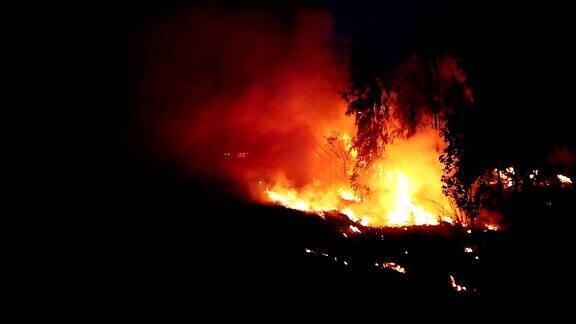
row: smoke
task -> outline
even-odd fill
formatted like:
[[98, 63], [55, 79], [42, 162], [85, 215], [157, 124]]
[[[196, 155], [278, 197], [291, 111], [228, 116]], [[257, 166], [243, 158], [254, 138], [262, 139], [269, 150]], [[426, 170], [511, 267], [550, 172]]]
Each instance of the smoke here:
[[[440, 55], [436, 58], [427, 60], [421, 55], [412, 54], [396, 68], [391, 82], [398, 97], [398, 107], [395, 117], [400, 121], [406, 137], [412, 136], [417, 128], [427, 124], [431, 115], [435, 113], [432, 105], [436, 99], [439, 106], [445, 105], [446, 92], [456, 83], [463, 87], [465, 98], [470, 101], [474, 100], [471, 88], [466, 85], [467, 76], [456, 59], [448, 55]], [[437, 114], [447, 107], [437, 107]]]
[[574, 153], [568, 147], [562, 146], [564, 147], [555, 147], [549, 155], [547, 161], [549, 166], [563, 170], [568, 171], [573, 171], [576, 164], [576, 158]]
[[312, 180], [322, 157], [316, 150], [332, 131], [344, 132], [353, 128], [353, 121], [344, 115], [345, 105], [338, 95], [347, 85], [347, 58], [333, 44], [344, 44], [334, 36], [332, 16], [320, 11], [302, 10], [280, 15], [272, 12], [194, 8], [151, 22], [149, 27], [142, 31], [137, 70], [142, 72], [137, 84], [139, 105], [146, 108], [137, 124], [139, 144], [150, 154], [165, 161], [177, 161], [180, 170], [187, 173], [240, 179], [281, 174], [291, 181], [304, 184]]

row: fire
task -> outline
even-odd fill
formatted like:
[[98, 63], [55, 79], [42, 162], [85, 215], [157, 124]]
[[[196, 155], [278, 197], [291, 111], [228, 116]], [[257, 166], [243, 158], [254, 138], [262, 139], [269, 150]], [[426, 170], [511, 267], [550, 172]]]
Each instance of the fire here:
[[341, 198], [344, 200], [350, 201], [354, 201], [358, 203], [361, 201], [361, 198], [357, 196], [354, 192], [341, 188], [339, 189], [338, 190], [338, 194], [339, 192]]
[[[334, 22], [329, 14], [315, 10], [298, 13], [289, 25], [263, 13], [251, 12], [234, 14], [211, 9], [206, 12], [192, 10], [192, 19], [179, 15], [150, 27], [154, 31], [138, 51], [145, 54], [137, 64], [146, 72], [137, 86], [138, 102], [147, 102], [145, 112], [135, 128], [143, 131], [142, 138], [155, 140], [142, 142], [143, 150], [158, 155], [159, 161], [175, 161], [184, 173], [234, 181], [260, 203], [275, 204], [319, 215], [334, 211], [344, 214], [358, 226], [391, 226], [434, 225], [444, 222], [459, 223], [454, 203], [442, 193], [443, 166], [438, 159], [446, 145], [442, 138], [442, 107], [433, 107], [445, 100], [435, 97], [456, 80], [464, 86], [466, 76], [455, 60], [445, 56], [439, 63], [435, 84], [428, 83], [428, 62], [413, 54], [388, 77], [394, 86], [380, 95], [386, 97], [371, 124], [383, 125], [373, 132], [385, 145], [380, 157], [368, 156], [357, 142], [359, 127], [355, 119], [364, 112], [357, 111], [355, 116], [345, 115], [350, 102], [342, 100], [342, 90], [350, 88], [350, 73], [354, 68], [343, 61], [340, 46], [335, 46]], [[428, 91], [436, 88], [432, 102]], [[472, 98], [471, 89], [465, 88], [466, 96]], [[386, 118], [376, 117], [385, 113]]]
[[439, 222], [436, 216], [417, 205], [413, 203], [410, 193], [410, 185], [405, 175], [401, 171], [396, 171], [396, 178], [397, 184], [395, 194], [395, 209], [388, 213], [388, 221], [390, 225], [402, 226], [407, 224], [422, 225], [428, 224], [435, 225]]
[[350, 225], [349, 227], [351, 231], [357, 233], [361, 233], [360, 229], [357, 227], [353, 225]]
[[494, 224], [486, 224], [485, 228], [487, 229], [485, 230], [493, 231], [497, 231], [499, 228], [499, 226]]
[[406, 269], [400, 265], [394, 262], [384, 262], [381, 264], [377, 263], [373, 264], [377, 267], [381, 267], [385, 269], [389, 269], [397, 272], [402, 274], [406, 274]]
[[[498, 177], [505, 188], [510, 188], [514, 186], [515, 182], [514, 178], [515, 174], [515, 171], [513, 167], [508, 167], [504, 170], [494, 169], [494, 174], [497, 174], [497, 178]], [[497, 182], [496, 180], [492, 180], [491, 184], [496, 184]]]
[[[335, 161], [325, 160], [326, 167], [316, 170], [318, 179], [312, 183], [297, 187], [286, 181], [279, 181], [264, 190], [265, 200], [293, 209], [319, 214], [331, 211], [337, 211], [345, 215], [352, 221], [367, 226], [381, 227], [386, 226], [397, 227], [417, 225], [436, 225], [442, 222], [455, 223], [453, 203], [441, 192], [442, 165], [438, 160], [439, 153], [444, 144], [437, 133], [431, 129], [426, 129], [407, 139], [399, 140], [389, 145], [383, 157], [375, 163], [359, 180], [364, 190], [354, 190], [348, 181], [349, 170], [345, 170], [343, 176], [334, 178], [324, 174]], [[339, 138], [348, 160], [354, 162], [358, 157], [351, 144], [351, 137], [345, 134]]]
[[572, 184], [572, 180], [568, 177], [561, 174], [558, 174], [557, 177], [563, 185], [564, 184]]
[[463, 285], [459, 284], [454, 277], [455, 276], [449, 275], [450, 283], [453, 288], [458, 292], [464, 292], [468, 291], [468, 288]]

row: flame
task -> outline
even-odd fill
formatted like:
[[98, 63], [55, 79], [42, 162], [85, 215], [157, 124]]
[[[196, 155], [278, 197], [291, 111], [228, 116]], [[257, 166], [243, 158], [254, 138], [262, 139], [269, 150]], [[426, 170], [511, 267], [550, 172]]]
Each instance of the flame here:
[[[441, 179], [442, 165], [437, 159], [444, 144], [435, 130], [426, 129], [407, 139], [399, 140], [388, 147], [384, 156], [375, 163], [359, 180], [362, 186], [366, 188], [361, 194], [352, 188], [348, 177], [351, 173], [347, 170], [337, 178], [327, 174], [334, 161], [326, 160], [326, 167], [317, 170], [317, 180], [299, 187], [282, 179], [276, 181], [274, 185], [264, 190], [264, 200], [293, 209], [319, 214], [330, 211], [337, 211], [347, 216], [351, 221], [366, 226], [381, 227], [385, 226], [396, 227], [419, 225], [436, 225], [442, 222], [454, 224], [456, 220], [453, 205], [449, 199], [443, 195]], [[349, 160], [355, 161], [358, 156], [352, 145], [351, 137], [344, 133], [339, 140]]]
[[572, 180], [568, 177], [561, 174], [558, 174], [557, 177], [563, 185], [564, 184], [572, 184]]
[[454, 277], [451, 275], [449, 275], [450, 283], [453, 288], [458, 292], [466, 292], [468, 289], [464, 285], [458, 284]]
[[338, 189], [341, 199], [349, 201], [354, 201], [358, 203], [361, 201], [361, 198], [356, 195], [353, 191], [347, 190], [343, 188]]
[[357, 233], [361, 233], [360, 229], [357, 227], [353, 225], [350, 225], [349, 227], [351, 231]]
[[[498, 172], [497, 173], [502, 183], [505, 187], [505, 188], [509, 188], [513, 187], [515, 183], [514, 179], [515, 171], [513, 167], [508, 167], [503, 170], [494, 169], [494, 172]], [[493, 184], [495, 183], [497, 182], [493, 182]]]
[[381, 267], [385, 269], [389, 269], [395, 271], [399, 273], [404, 274], [406, 273], [406, 269], [400, 265], [394, 262], [383, 262], [382, 264], [376, 263], [375, 264], [376, 267]]
[[486, 230], [495, 231], [497, 231], [499, 228], [499, 226], [495, 224], [486, 224], [485, 227]]
[[410, 185], [405, 175], [400, 171], [396, 171], [396, 179], [397, 183], [394, 194], [395, 198], [395, 209], [388, 213], [388, 219], [389, 225], [396, 226], [401, 226], [409, 224], [419, 225], [423, 225], [427, 224], [434, 225], [438, 224], [438, 219], [432, 213], [413, 203], [410, 193]]

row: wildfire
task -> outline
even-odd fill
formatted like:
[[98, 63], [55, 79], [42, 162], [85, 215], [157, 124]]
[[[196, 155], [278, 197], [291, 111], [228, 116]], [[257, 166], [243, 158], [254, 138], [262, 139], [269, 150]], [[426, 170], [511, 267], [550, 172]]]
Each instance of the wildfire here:
[[[325, 13], [311, 12], [294, 18], [294, 31], [265, 19], [253, 19], [252, 13], [232, 20], [229, 14], [199, 15], [194, 19], [163, 25], [140, 52], [149, 53], [142, 62], [147, 69], [139, 93], [139, 102], [150, 102], [150, 113], [136, 129], [151, 130], [144, 138], [159, 136], [150, 149], [158, 147], [161, 160], [180, 161], [186, 172], [232, 180], [260, 203], [273, 203], [321, 216], [334, 211], [344, 214], [357, 225], [378, 227], [389, 226], [437, 225], [444, 222], [454, 224], [462, 221], [454, 203], [442, 193], [444, 166], [439, 159], [446, 145], [442, 137], [446, 113], [452, 110], [443, 94], [450, 93], [456, 82], [463, 87], [462, 99], [472, 103], [474, 98], [458, 60], [446, 55], [439, 56], [433, 72], [428, 59], [415, 53], [385, 75], [377, 75], [368, 84], [353, 85], [350, 72], [357, 67], [342, 63], [342, 54], [338, 46], [332, 46], [334, 21]], [[209, 44], [196, 44], [207, 30], [211, 30]], [[362, 141], [362, 132], [374, 140]], [[367, 104], [365, 96], [379, 99]], [[503, 176], [507, 177], [515, 170], [504, 170]], [[373, 116], [360, 124], [361, 116]], [[264, 28], [263, 22], [270, 22], [272, 28]], [[355, 100], [362, 106], [352, 110]]]
[[[437, 133], [432, 130], [425, 130], [408, 139], [395, 142], [388, 147], [385, 155], [373, 165], [359, 181], [363, 188], [354, 190], [348, 180], [349, 171], [344, 169], [342, 177], [325, 178], [323, 174], [335, 161], [325, 160], [326, 168], [317, 170], [319, 180], [307, 185], [297, 187], [286, 181], [279, 181], [264, 191], [266, 200], [289, 208], [317, 214], [323, 214], [329, 211], [337, 211], [345, 215], [352, 221], [365, 226], [381, 227], [386, 226], [397, 227], [417, 225], [436, 225], [442, 222], [455, 223], [453, 204], [441, 191], [442, 164], [438, 161], [439, 151], [444, 145]], [[347, 134], [338, 138], [345, 153], [348, 164], [356, 162], [357, 154], [351, 145], [351, 140]]]

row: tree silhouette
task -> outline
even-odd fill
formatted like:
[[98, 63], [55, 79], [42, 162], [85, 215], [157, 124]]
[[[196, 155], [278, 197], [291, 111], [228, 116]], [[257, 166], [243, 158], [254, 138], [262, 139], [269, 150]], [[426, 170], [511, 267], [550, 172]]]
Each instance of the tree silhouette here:
[[358, 190], [357, 181], [360, 173], [376, 159], [382, 155], [386, 144], [390, 141], [391, 133], [387, 126], [387, 121], [390, 117], [392, 108], [395, 99], [390, 90], [378, 76], [379, 69], [378, 60], [372, 56], [370, 51], [366, 47], [361, 35], [355, 35], [352, 41], [351, 62], [352, 71], [348, 90], [341, 94], [347, 105], [346, 115], [354, 115], [357, 132], [354, 141], [354, 146], [358, 153], [358, 157], [351, 180], [353, 186]]
[[476, 114], [474, 102], [466, 93], [464, 84], [452, 78], [450, 87], [446, 91], [444, 97], [445, 105], [444, 114], [445, 124], [443, 130], [443, 135], [447, 145], [440, 159], [444, 166], [444, 173], [442, 177], [443, 184], [443, 191], [447, 196], [452, 197], [460, 209], [473, 221], [477, 214], [479, 206], [479, 201], [476, 196], [476, 188], [483, 185], [486, 165], [482, 151], [485, 147], [481, 141], [481, 129]]

